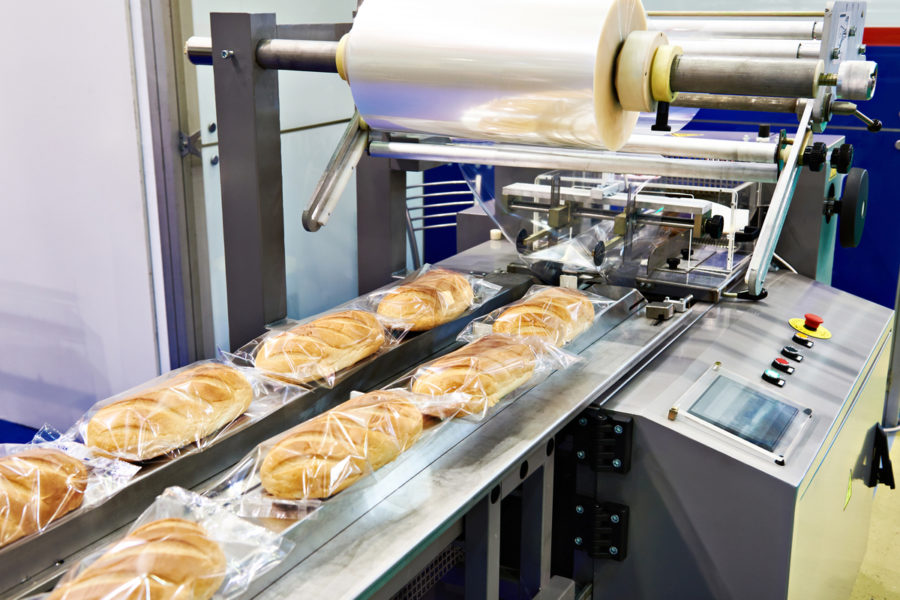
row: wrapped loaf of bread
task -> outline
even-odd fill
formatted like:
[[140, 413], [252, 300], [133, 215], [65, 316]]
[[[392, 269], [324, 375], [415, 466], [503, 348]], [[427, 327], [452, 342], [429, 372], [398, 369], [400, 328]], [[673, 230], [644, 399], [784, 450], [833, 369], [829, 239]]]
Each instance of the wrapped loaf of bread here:
[[268, 451], [260, 467], [261, 484], [270, 495], [285, 499], [308, 499], [327, 498], [350, 486], [367, 473], [387, 464], [412, 445], [422, 432], [423, 415], [403, 393], [394, 391], [375, 391], [350, 400], [327, 412], [294, 428]]
[[341, 370], [354, 364], [378, 351], [385, 342], [384, 329], [373, 313], [357, 310], [348, 310], [327, 315], [270, 337], [264, 341], [255, 358], [255, 366], [261, 370], [280, 375], [294, 383], [306, 383], [316, 379], [328, 379]]
[[480, 414], [530, 379], [537, 365], [537, 357], [533, 348], [527, 344], [505, 335], [490, 334], [419, 368], [413, 376], [411, 390], [415, 393], [439, 396], [453, 394], [460, 400], [442, 401], [422, 407], [422, 412], [428, 415], [443, 418], [459, 415]]
[[494, 332], [522, 336], [541, 336], [558, 346], [562, 346], [575, 338], [592, 324], [595, 314], [591, 301], [582, 292], [556, 287], [549, 287], [541, 290], [504, 310], [495, 320], [492, 327]]
[[378, 305], [377, 312], [384, 317], [404, 324], [414, 331], [428, 330], [454, 319], [467, 310], [474, 303], [474, 293], [471, 285], [465, 276], [448, 270], [437, 268], [428, 271], [410, 283], [400, 285], [389, 291]]
[[52, 521], [79, 507], [82, 503], [88, 479], [88, 469], [81, 461], [55, 449], [35, 448], [0, 458], [0, 547], [25, 536], [42, 530]]
[[236, 369], [221, 364], [207, 363], [181, 372], [160, 384], [102, 407], [89, 420], [84, 430], [85, 444], [124, 459], [141, 461], [160, 456], [211, 435], [245, 412], [253, 400], [253, 389], [246, 377]]
[[53, 591], [47, 600], [106, 600], [114, 598], [132, 600], [207, 600], [212, 597], [223, 582], [226, 572], [226, 558], [220, 545], [210, 537], [200, 525], [190, 521], [172, 518], [153, 521], [138, 528], [115, 544], [82, 572]]

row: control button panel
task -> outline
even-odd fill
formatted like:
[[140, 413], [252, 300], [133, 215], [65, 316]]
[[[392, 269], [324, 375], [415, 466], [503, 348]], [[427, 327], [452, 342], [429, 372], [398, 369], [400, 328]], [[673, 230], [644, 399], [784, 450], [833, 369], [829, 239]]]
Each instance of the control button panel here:
[[782, 348], [781, 353], [782, 355], [795, 361], [799, 362], [803, 360], [803, 355], [801, 355], [799, 349], [793, 346], [787, 345]]
[[774, 368], [787, 374], [793, 374], [795, 369], [790, 364], [787, 358], [779, 357], [774, 359], [771, 365]]
[[762, 379], [767, 382], [782, 388], [785, 384], [785, 381], [779, 373], [773, 369], [770, 368], [765, 370], [762, 375]]

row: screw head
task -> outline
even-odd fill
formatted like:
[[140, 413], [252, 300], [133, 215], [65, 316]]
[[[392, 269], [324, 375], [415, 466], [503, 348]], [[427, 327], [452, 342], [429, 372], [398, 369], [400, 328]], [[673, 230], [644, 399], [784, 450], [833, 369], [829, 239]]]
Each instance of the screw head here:
[[225, 49], [227, 50], [222, 50], [221, 54], [221, 58], [224, 59], [229, 59], [234, 55], [234, 51], [229, 49]]
[[579, 546], [583, 544], [583, 540], [580, 536], [576, 536], [574, 539], [574, 543]]
[[620, 435], [622, 434], [624, 430], [622, 426], [617, 424], [616, 426], [615, 424], [614, 430], [615, 434]]
[[575, 510], [576, 513], [579, 514], [583, 514], [584, 512], [584, 507], [581, 505], [576, 505]]
[[858, 54], [862, 55], [866, 53], [867, 48], [865, 44], [860, 44], [858, 47], [857, 52], [858, 50]]
[[620, 518], [619, 515], [615, 514], [614, 514], [610, 516], [610, 521], [615, 524], [620, 522]]
[[584, 417], [578, 419], [578, 425], [581, 426], [586, 426], [587, 424], [587, 419]]
[[215, 122], [211, 122], [208, 126], [208, 131], [211, 133], [215, 132], [217, 127]]
[[613, 459], [612, 464], [613, 467], [617, 469], [622, 467], [622, 462], [620, 459], [616, 458], [617, 459]]
[[831, 54], [831, 58], [837, 60], [840, 56], [840, 48], [834, 48]]
[[580, 450], [576, 452], [576, 457], [581, 460], [583, 460], [585, 457], [585, 452], [581, 450]]
[[618, 548], [615, 546], [610, 546], [608, 550], [609, 550], [609, 554], [614, 556], [618, 554]]
[[897, 140], [894, 145], [895, 149], [900, 150], [900, 140]]
[[210, 160], [210, 164], [214, 166], [218, 165], [219, 159], [218, 155], [214, 155]]

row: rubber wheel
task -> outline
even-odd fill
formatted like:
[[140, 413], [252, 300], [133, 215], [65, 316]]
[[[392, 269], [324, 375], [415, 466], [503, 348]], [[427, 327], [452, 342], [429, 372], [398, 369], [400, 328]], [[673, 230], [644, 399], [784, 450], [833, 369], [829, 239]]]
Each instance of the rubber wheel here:
[[603, 262], [605, 258], [605, 245], [604, 241], [599, 241], [595, 246], [593, 250], [593, 261], [595, 266], [600, 266]]
[[845, 179], [842, 193], [839, 226], [839, 240], [842, 247], [849, 248], [854, 248], [859, 245], [864, 227], [867, 208], [869, 182], [867, 170], [859, 168], [851, 168]]

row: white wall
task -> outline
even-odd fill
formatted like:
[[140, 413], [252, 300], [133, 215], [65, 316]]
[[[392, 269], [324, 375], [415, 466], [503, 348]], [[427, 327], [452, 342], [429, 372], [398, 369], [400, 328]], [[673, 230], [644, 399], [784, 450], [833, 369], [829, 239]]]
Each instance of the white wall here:
[[128, 0], [31, 0], [5, 3], [0, 25], [0, 266], [0, 418], [37, 427], [45, 421], [65, 429], [93, 402], [157, 375], [159, 361], [155, 330], [154, 298], [132, 52], [131, 19]]
[[[351, 180], [328, 225], [313, 234], [302, 229], [301, 214], [345, 127], [326, 123], [349, 118], [354, 110], [348, 85], [335, 74], [280, 72], [279, 77], [285, 231], [287, 310], [289, 318], [300, 318], [328, 309], [357, 295], [357, 248], [355, 175]], [[194, 72], [197, 83], [202, 141], [203, 177], [206, 210], [215, 341], [218, 347], [228, 349], [227, 299], [224, 264], [219, 166], [211, 164], [211, 159], [218, 154], [217, 132], [208, 132], [208, 124], [216, 122], [213, 72], [211, 67], [195, 67]], [[193, 35], [209, 36], [209, 12], [275, 12], [280, 24], [350, 22], [357, 0], [192, 0]]]

